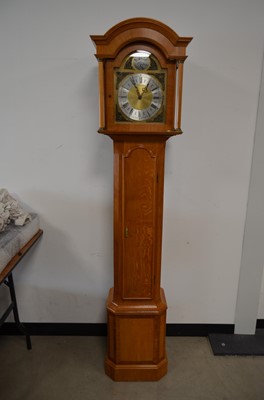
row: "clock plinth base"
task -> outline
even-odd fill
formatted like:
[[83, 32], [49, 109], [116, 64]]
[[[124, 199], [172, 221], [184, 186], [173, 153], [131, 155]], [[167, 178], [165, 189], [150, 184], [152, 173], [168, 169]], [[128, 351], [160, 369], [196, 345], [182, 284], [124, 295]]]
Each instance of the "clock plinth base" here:
[[167, 374], [167, 359], [165, 359], [161, 362], [159, 364], [153, 365], [148, 364], [144, 365], [134, 364], [117, 365], [107, 358], [106, 357], [105, 364], [105, 372], [112, 380], [117, 381], [157, 381]]
[[167, 306], [163, 290], [161, 288], [159, 304], [139, 304], [138, 300], [135, 305], [131, 300], [128, 304], [119, 305], [113, 302], [113, 289], [111, 289], [108, 298], [107, 308], [108, 314], [108, 346], [105, 364], [105, 371], [107, 375], [115, 381], [156, 381], [162, 378], [167, 372], [167, 361], [165, 345], [166, 327], [166, 312]]

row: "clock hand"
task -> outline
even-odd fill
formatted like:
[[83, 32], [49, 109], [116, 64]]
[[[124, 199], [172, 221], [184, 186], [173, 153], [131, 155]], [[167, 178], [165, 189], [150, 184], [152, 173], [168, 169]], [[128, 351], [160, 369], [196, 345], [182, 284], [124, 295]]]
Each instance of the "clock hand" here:
[[139, 100], [140, 98], [141, 100], [141, 96], [138, 88], [133, 77], [131, 77], [131, 81], [136, 90], [136, 92]]
[[149, 81], [145, 87], [144, 87], [140, 96], [140, 99], [142, 99], [143, 94], [147, 92], [150, 81]]

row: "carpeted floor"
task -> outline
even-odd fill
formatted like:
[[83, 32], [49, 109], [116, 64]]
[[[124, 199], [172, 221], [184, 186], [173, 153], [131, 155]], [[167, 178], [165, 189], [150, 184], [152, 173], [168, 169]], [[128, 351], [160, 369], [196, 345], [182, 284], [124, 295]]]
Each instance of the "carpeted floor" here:
[[22, 336], [0, 336], [0, 400], [106, 400], [110, 399], [121, 400], [224, 400], [264, 400], [264, 357], [214, 356], [208, 339], [200, 337], [167, 337], [167, 349], [169, 364], [168, 374], [158, 382], [114, 382], [104, 374], [104, 358], [106, 342], [106, 337], [76, 337], [70, 336], [64, 337], [38, 336], [32, 337], [33, 348], [30, 352], [26, 349], [25, 340]]

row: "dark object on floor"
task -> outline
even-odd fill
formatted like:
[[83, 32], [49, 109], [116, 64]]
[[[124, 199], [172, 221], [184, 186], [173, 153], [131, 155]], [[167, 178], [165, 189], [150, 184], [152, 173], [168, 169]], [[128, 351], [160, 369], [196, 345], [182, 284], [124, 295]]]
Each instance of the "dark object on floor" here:
[[264, 356], [264, 335], [262, 330], [257, 331], [255, 335], [229, 334], [209, 334], [209, 339], [214, 355], [227, 355], [250, 356]]

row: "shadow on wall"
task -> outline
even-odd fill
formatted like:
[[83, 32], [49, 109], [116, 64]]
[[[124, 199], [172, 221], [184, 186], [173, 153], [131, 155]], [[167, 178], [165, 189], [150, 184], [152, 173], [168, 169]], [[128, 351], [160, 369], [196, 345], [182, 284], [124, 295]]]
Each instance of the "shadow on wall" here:
[[204, 66], [195, 65], [191, 58], [186, 61], [184, 75], [183, 116], [182, 126], [184, 134], [169, 141], [166, 151], [163, 251], [163, 259], [162, 278], [169, 306], [168, 317], [171, 322], [215, 322], [223, 321], [233, 323], [236, 300], [236, 291], [239, 275], [241, 251], [243, 237], [251, 156], [254, 133], [255, 105], [254, 91], [247, 82], [239, 85], [239, 79], [232, 79], [232, 71], [225, 70], [226, 75], [219, 70]]

